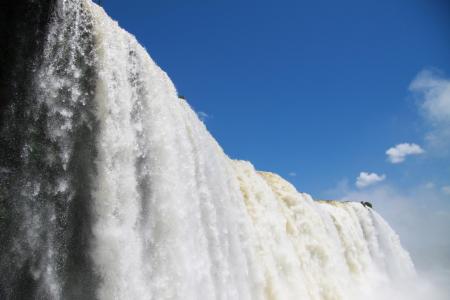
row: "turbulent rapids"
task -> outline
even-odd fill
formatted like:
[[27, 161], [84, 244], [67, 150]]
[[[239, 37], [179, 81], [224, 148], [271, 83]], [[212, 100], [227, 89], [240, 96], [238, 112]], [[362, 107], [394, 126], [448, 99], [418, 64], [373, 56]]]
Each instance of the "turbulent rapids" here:
[[380, 294], [416, 277], [411, 259], [388, 224], [373, 210], [358, 203], [328, 202], [315, 201], [275, 174], [255, 171], [251, 163], [229, 159], [185, 100], [179, 98], [172, 82], [131, 35], [123, 30], [90, 0], [29, 1], [21, 0], [7, 9], [8, 17], [3, 18], [2, 40], [16, 45], [2, 50], [2, 98], [0, 168], [0, 299], [309, 299], [314, 300], [391, 299]]

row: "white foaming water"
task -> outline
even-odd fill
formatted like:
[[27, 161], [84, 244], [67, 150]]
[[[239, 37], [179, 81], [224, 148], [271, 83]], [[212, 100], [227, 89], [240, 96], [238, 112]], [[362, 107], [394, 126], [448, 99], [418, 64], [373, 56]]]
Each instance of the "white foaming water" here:
[[[88, 13], [94, 43], [88, 66], [95, 66], [95, 94], [92, 98], [97, 123], [95, 172], [92, 194], [92, 239], [89, 250], [95, 272], [99, 279], [95, 295], [100, 299], [277, 299], [344, 300], [375, 299], [411, 299], [398, 288], [416, 280], [414, 267], [408, 253], [401, 247], [398, 237], [389, 226], [376, 212], [357, 203], [314, 201], [309, 195], [297, 192], [293, 186], [275, 174], [256, 171], [250, 163], [229, 159], [187, 103], [177, 96], [177, 91], [168, 77], [152, 60], [135, 38], [123, 30], [96, 5], [87, 0], [69, 0], [62, 3], [79, 5], [61, 5], [60, 9]], [[79, 99], [82, 91], [60, 78], [56, 81], [54, 71], [42, 75], [44, 84], [67, 83], [76, 101], [59, 106], [54, 103], [55, 113], [65, 117], [52, 133], [65, 151], [61, 154], [70, 156], [71, 142], [64, 130], [70, 132], [72, 116], [85, 105], [86, 99]], [[53, 264], [48, 264], [50, 289], [52, 298], [59, 299], [62, 288]], [[82, 51], [75, 45], [81, 38], [66, 39], [68, 50]], [[77, 68], [69, 71], [72, 79], [82, 77]], [[63, 181], [57, 189], [69, 189]], [[58, 101], [54, 94], [46, 101]], [[58, 54], [71, 53], [63, 49]], [[82, 23], [84, 18], [74, 18]], [[47, 60], [54, 59], [47, 53]], [[49, 91], [61, 89], [56, 86]]]
[[356, 203], [316, 203], [308, 195], [299, 193], [289, 184], [276, 175], [256, 172], [249, 163], [230, 161], [185, 101], [179, 98], [171, 81], [130, 34], [120, 28], [95, 5], [89, 5], [94, 22], [98, 75], [96, 98], [100, 128], [98, 143], [99, 156], [97, 161], [98, 177], [94, 194], [96, 218], [94, 236], [93, 260], [102, 279], [98, 294], [100, 299], [357, 299], [374, 293], [379, 286], [414, 277], [414, 269], [408, 254], [401, 248], [399, 240], [383, 219], [374, 212]]
[[142, 47], [127, 33], [121, 29], [96, 6], [92, 6], [98, 57], [98, 79], [96, 97], [100, 124], [97, 190], [94, 197], [97, 219], [94, 230], [95, 242], [93, 257], [103, 279], [99, 293], [101, 299], [215, 299], [250, 299], [255, 281], [251, 251], [248, 246], [244, 205], [229, 161], [186, 102], [178, 98], [175, 88], [165, 73], [156, 66]]
[[347, 203], [318, 204], [307, 195], [298, 193], [292, 186], [275, 175], [256, 172], [250, 164], [230, 161], [185, 101], [177, 97], [177, 93], [169, 78], [152, 60], [134, 38], [120, 28], [95, 5], [90, 5], [94, 21], [98, 75], [96, 99], [100, 124], [98, 142], [99, 156], [97, 161], [98, 175], [95, 196], [95, 210], [97, 218], [94, 229], [95, 239], [92, 255], [102, 280], [98, 295], [102, 299], [355, 299], [361, 295], [373, 293], [381, 284], [414, 276], [414, 269], [408, 255], [401, 247], [396, 235], [377, 214], [359, 204]]

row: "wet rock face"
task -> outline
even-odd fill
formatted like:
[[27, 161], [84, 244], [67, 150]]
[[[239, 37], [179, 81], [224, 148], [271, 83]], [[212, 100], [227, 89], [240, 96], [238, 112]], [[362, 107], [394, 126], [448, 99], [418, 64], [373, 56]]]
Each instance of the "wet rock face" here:
[[47, 29], [51, 14], [55, 6], [56, 0], [3, 0], [0, 5], [0, 39], [2, 46], [0, 49], [0, 79], [0, 110], [3, 111], [9, 102], [20, 99], [23, 94], [35, 67], [39, 62], [39, 54], [42, 52], [43, 42]]
[[[20, 134], [24, 127], [27, 103], [33, 98], [29, 89], [43, 50], [44, 40], [52, 11], [57, 0], [5, 0], [0, 2], [0, 107], [0, 160], [2, 168], [0, 172], [0, 256], [1, 270], [7, 272], [8, 276], [3, 276], [0, 285], [0, 299], [31, 299], [36, 288], [35, 283], [29, 276], [22, 276], [20, 271], [14, 270], [13, 265], [6, 262], [10, 257], [5, 254], [12, 245], [12, 234], [15, 226], [11, 216], [11, 206], [9, 190], [12, 184], [10, 175], [5, 173], [5, 167], [19, 168], [21, 158], [19, 149], [24, 137]], [[12, 126], [6, 125], [14, 121]], [[25, 262], [23, 269], [27, 269]], [[10, 126], [10, 130], [5, 129]]]
[[36, 71], [36, 67], [40, 62], [42, 55], [44, 41], [52, 12], [57, 0], [5, 0], [0, 2], [0, 99], [0, 142], [2, 146], [0, 150], [0, 159], [7, 160], [10, 165], [19, 165], [20, 158], [18, 149], [21, 138], [20, 134], [12, 136], [4, 132], [7, 124], [14, 120], [17, 128], [14, 133], [20, 133], [26, 119], [25, 114], [25, 108], [33, 96], [29, 88]]
[[2, 168], [0, 172], [0, 240], [3, 249], [7, 236], [6, 215], [7, 205], [5, 198], [4, 190], [9, 184], [4, 168], [7, 167], [16, 168], [21, 164], [20, 147], [23, 143], [23, 137], [21, 133], [26, 122], [26, 108], [33, 98], [30, 87], [37, 68], [41, 60], [45, 37], [52, 12], [57, 0], [5, 0], [0, 2], [0, 133], [0, 160]]
[[[95, 154], [93, 133], [95, 127], [88, 99], [83, 99], [85, 110], [80, 110], [81, 101], [64, 101], [68, 103], [79, 103], [77, 107], [59, 108], [71, 112], [73, 125], [70, 131], [60, 137], [51, 136], [52, 130], [61, 127], [63, 120], [60, 115], [51, 114], [50, 109], [63, 105], [64, 100], [75, 99], [70, 91], [75, 89], [89, 95], [94, 88], [93, 67], [85, 61], [92, 61], [92, 47], [91, 36], [86, 34], [73, 43], [81, 50], [74, 55], [77, 64], [74, 68], [83, 74], [79, 80], [69, 70], [74, 63], [66, 58], [71, 50], [66, 47], [67, 39], [74, 36], [73, 15], [59, 15], [55, 24], [55, 10], [59, 0], [2, 0], [0, 4], [0, 188], [0, 274], [9, 274], [0, 278], [0, 299], [54, 299], [53, 292], [44, 286], [54, 286], [47, 283], [49, 277], [55, 278], [63, 291], [59, 297], [66, 299], [93, 299], [95, 281], [87, 252], [90, 223], [89, 207], [90, 199], [89, 179], [94, 167], [92, 163]], [[53, 92], [48, 83], [63, 79], [70, 83], [70, 88], [63, 87]], [[65, 148], [70, 149], [70, 157], [63, 163], [58, 156]], [[42, 75], [52, 72], [51, 80], [46, 82]], [[66, 192], [57, 191], [62, 184], [68, 188]], [[42, 271], [51, 269], [51, 277]], [[49, 261], [55, 265], [49, 268]], [[63, 22], [68, 28], [63, 28]]]

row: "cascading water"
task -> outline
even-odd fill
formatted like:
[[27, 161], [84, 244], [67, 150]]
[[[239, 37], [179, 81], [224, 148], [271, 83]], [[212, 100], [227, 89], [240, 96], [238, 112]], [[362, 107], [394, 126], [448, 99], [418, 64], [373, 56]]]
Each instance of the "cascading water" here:
[[[387, 289], [416, 278], [413, 264], [389, 225], [374, 211], [356, 203], [313, 201], [309, 195], [297, 192], [293, 186], [274, 174], [257, 172], [250, 163], [230, 160], [185, 101], [179, 98], [171, 81], [130, 34], [124, 31], [90, 0], [30, 1], [22, 0], [36, 10], [35, 27], [9, 21], [17, 31], [30, 37], [17, 43], [23, 60], [12, 60], [1, 76], [9, 78], [0, 96], [8, 98], [1, 115], [0, 188], [0, 236], [2, 240], [0, 256], [0, 299], [329, 299], [390, 299], [376, 297], [378, 289]], [[25, 56], [20, 49], [34, 49]]]

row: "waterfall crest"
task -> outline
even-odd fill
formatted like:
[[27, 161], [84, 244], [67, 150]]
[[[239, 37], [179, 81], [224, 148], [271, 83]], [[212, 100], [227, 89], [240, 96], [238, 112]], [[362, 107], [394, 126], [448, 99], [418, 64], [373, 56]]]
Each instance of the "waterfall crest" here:
[[9, 104], [2, 114], [1, 140], [11, 149], [0, 153], [1, 204], [6, 211], [0, 224], [5, 236], [0, 258], [0, 271], [11, 276], [0, 279], [0, 298], [11, 299], [309, 299], [313, 300], [369, 299], [377, 290], [415, 277], [414, 266], [395, 233], [376, 212], [357, 203], [315, 201], [275, 174], [256, 171], [250, 163], [230, 160], [185, 100], [178, 98], [176, 89], [166, 74], [156, 65], [142, 46], [90, 0], [61, 0], [54, 3], [41, 54], [36, 57], [26, 95], [19, 102]]

